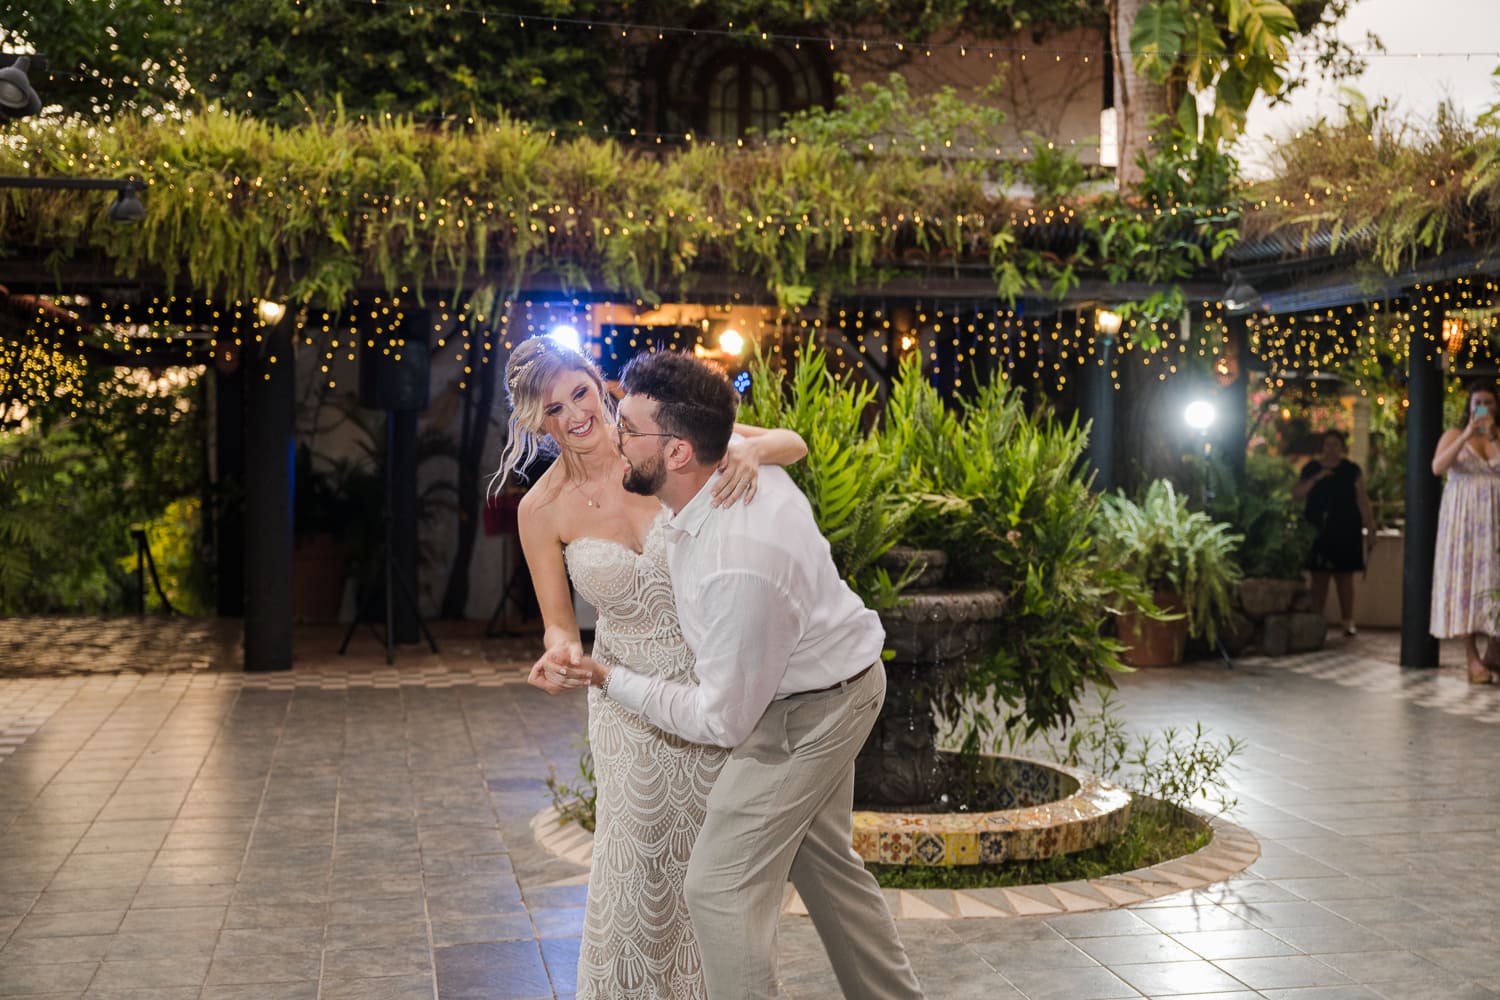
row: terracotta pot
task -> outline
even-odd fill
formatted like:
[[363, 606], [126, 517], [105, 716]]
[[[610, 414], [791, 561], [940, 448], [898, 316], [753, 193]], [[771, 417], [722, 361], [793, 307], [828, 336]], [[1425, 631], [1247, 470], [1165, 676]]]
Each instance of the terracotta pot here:
[[337, 622], [342, 605], [347, 564], [347, 558], [333, 535], [317, 534], [300, 540], [294, 547], [292, 562], [291, 595], [292, 614], [294, 622], [315, 623]]
[[[1128, 665], [1138, 667], [1175, 665], [1182, 662], [1188, 634], [1188, 623], [1185, 617], [1170, 621], [1158, 621], [1135, 612], [1126, 612], [1118, 616], [1117, 622], [1120, 640], [1128, 646], [1120, 658]], [[1183, 613], [1184, 605], [1180, 595], [1170, 592], [1155, 592], [1152, 597], [1158, 607], [1168, 612]]]

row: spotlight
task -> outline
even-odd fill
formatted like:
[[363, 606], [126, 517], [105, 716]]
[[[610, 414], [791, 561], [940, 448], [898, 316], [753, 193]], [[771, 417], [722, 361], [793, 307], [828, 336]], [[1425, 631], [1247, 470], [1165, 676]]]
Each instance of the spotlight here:
[[726, 354], [737, 357], [743, 352], [745, 345], [744, 336], [737, 331], [731, 328], [723, 331], [720, 336], [719, 341], [720, 349]]
[[1206, 431], [1214, 424], [1216, 417], [1216, 412], [1212, 403], [1202, 399], [1195, 399], [1187, 404], [1183, 414], [1184, 419], [1188, 426], [1195, 431], [1200, 432]]
[[[141, 221], [145, 216], [145, 208], [137, 193], [146, 189], [146, 182], [132, 177], [120, 179], [106, 178], [11, 176], [0, 176], [0, 189], [83, 190], [107, 190], [116, 192], [116, 197], [108, 211], [108, 218], [115, 223], [132, 223]], [[11, 67], [0, 68], [0, 74], [7, 72]], [[0, 104], [0, 118], [5, 108]]]
[[1226, 309], [1232, 311], [1253, 310], [1259, 307], [1260, 293], [1240, 276], [1235, 273], [1231, 284], [1224, 294], [1223, 303]]
[[0, 69], [0, 117], [7, 119], [17, 119], [37, 113], [41, 108], [40, 98], [26, 76], [33, 58], [29, 55], [18, 55], [11, 64]]
[[112, 222], [126, 224], [141, 222], [145, 216], [145, 208], [133, 186], [121, 189], [118, 193], [109, 210], [108, 217]]
[[559, 343], [569, 347], [576, 351], [581, 351], [582, 342], [579, 332], [575, 326], [567, 323], [554, 324], [547, 333], [548, 337]]

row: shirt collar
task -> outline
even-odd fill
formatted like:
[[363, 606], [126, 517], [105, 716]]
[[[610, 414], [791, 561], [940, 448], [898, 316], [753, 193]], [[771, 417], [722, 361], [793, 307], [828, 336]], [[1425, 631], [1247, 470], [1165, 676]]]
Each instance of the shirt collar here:
[[698, 535], [712, 510], [712, 493], [720, 474], [717, 470], [691, 500], [668, 521], [666, 528], [675, 540]]

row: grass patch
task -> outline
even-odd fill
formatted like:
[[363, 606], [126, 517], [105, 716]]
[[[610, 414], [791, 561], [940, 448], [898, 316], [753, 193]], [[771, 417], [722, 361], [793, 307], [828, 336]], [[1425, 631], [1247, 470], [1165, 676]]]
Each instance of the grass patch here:
[[1037, 860], [1024, 860], [988, 865], [930, 867], [874, 864], [866, 865], [883, 888], [924, 889], [963, 889], [1005, 887], [1092, 879], [1142, 868], [1192, 853], [1210, 842], [1213, 833], [1201, 820], [1161, 801], [1136, 795], [1126, 832], [1113, 842], [1072, 854]]

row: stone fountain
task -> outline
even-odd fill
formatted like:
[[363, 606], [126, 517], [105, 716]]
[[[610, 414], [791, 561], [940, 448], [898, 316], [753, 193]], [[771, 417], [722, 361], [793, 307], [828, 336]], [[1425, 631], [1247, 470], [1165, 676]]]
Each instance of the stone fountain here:
[[892, 864], [944, 865], [990, 863], [1019, 858], [1037, 858], [1085, 849], [1118, 836], [1128, 821], [1131, 798], [1127, 791], [1086, 772], [1015, 757], [987, 756], [971, 786], [982, 786], [981, 807], [950, 812], [951, 792], [967, 783], [957, 754], [938, 750], [932, 702], [937, 687], [976, 663], [999, 641], [1006, 594], [997, 589], [941, 587], [947, 558], [942, 552], [902, 549], [887, 555], [887, 565], [900, 573], [910, 564], [919, 572], [897, 606], [880, 612], [893, 658], [886, 661], [887, 691], [882, 711], [856, 762], [854, 848], [867, 861]]

